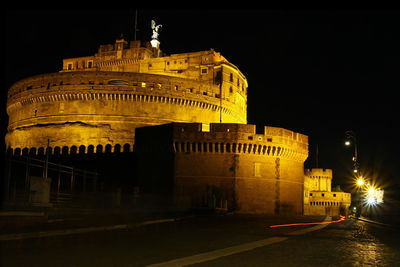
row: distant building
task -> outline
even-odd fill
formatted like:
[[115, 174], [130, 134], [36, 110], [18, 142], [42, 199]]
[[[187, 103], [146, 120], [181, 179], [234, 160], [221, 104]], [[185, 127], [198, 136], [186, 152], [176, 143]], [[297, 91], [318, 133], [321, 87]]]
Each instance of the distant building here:
[[314, 169], [306, 169], [304, 177], [304, 215], [329, 215], [333, 216], [347, 213], [349, 207], [351, 203], [351, 194], [340, 191], [336, 192], [331, 192], [332, 176], [332, 169], [321, 169], [318, 168]]

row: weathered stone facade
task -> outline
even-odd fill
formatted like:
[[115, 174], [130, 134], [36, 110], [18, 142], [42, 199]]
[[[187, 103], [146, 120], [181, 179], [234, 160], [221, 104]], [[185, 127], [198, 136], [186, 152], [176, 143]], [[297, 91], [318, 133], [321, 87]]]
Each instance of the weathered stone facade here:
[[[139, 175], [143, 175], [143, 183], [150, 185], [163, 184], [163, 190], [167, 187], [173, 191], [174, 201], [178, 206], [195, 207], [216, 207], [248, 213], [287, 214], [303, 214], [303, 187], [304, 173], [303, 165], [308, 155], [308, 137], [282, 128], [270, 127], [265, 127], [263, 134], [256, 134], [255, 125], [239, 124], [210, 124], [210, 131], [203, 131], [201, 124], [191, 123], [187, 124], [174, 123], [155, 127], [137, 128], [137, 152], [142, 163], [138, 163]], [[151, 159], [155, 167], [169, 162], [170, 168], [152, 168], [145, 164]]]
[[58, 73], [38, 75], [18, 81], [8, 90], [7, 111], [9, 119], [8, 131], [6, 137], [6, 145], [15, 151], [45, 148], [49, 139], [51, 149], [68, 151], [82, 147], [86, 151], [90, 149], [95, 150], [110, 146], [112, 151], [116, 147], [128, 146], [132, 149], [136, 127], [174, 122], [201, 122], [207, 124], [212, 122], [237, 123], [247, 123], [246, 109], [247, 95], [247, 81], [239, 69], [213, 50], [200, 52], [179, 54], [160, 57], [162, 51], [148, 46], [141, 47], [139, 41], [131, 42], [130, 47], [124, 39], [116, 41], [115, 45], [102, 45], [94, 56], [68, 59], [63, 60], [63, 69]]

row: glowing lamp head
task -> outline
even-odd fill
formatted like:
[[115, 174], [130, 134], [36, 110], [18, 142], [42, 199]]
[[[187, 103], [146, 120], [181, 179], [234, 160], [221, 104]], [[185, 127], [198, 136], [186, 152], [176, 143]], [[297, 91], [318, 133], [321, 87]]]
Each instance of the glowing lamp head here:
[[357, 185], [360, 186], [364, 185], [364, 180], [361, 178], [360, 177], [357, 181]]
[[372, 205], [376, 203], [376, 199], [373, 197], [371, 196], [367, 198], [367, 203], [370, 205]]
[[372, 187], [371, 186], [368, 190], [368, 194], [370, 197], [374, 195], [375, 193], [375, 189]]
[[345, 144], [346, 146], [350, 146], [351, 142], [347, 140], [346, 142], [345, 140]]

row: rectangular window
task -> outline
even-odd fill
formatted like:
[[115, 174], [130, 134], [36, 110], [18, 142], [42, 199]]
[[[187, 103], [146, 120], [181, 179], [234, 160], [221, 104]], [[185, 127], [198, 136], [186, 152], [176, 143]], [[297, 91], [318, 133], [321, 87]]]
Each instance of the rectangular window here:
[[67, 66], [67, 70], [72, 70], [73, 63], [72, 65], [72, 63], [68, 63]]
[[256, 177], [260, 177], [261, 175], [261, 170], [260, 172], [261, 167], [261, 163], [254, 163], [254, 176]]

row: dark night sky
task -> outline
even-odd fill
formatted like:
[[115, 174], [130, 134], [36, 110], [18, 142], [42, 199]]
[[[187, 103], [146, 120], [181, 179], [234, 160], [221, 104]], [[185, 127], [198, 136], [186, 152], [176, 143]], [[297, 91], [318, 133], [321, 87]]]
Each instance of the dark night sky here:
[[[343, 146], [344, 132], [351, 129], [358, 134], [360, 161], [364, 172], [386, 184], [390, 181], [400, 183], [399, 170], [398, 118], [397, 114], [400, 60], [400, 12], [380, 10], [261, 10], [145, 10], [139, 9], [138, 24], [138, 39], [149, 42], [151, 34], [150, 23], [151, 19], [164, 26], [160, 35], [161, 49], [167, 54], [191, 52], [214, 49], [238, 67], [248, 79], [248, 123], [260, 126], [266, 125], [286, 128], [309, 136], [310, 156], [306, 162], [305, 167], [315, 167], [315, 146], [319, 146], [319, 167], [334, 169], [334, 182], [345, 186], [350, 181], [352, 149]], [[123, 10], [12, 10], [6, 11], [5, 85], [1, 111], [5, 110], [6, 89], [14, 82], [25, 77], [42, 73], [56, 72], [60, 70], [63, 58], [93, 55], [101, 44], [111, 44], [123, 33], [127, 40], [133, 40], [135, 8]], [[3, 136], [7, 117], [2, 113]]]

